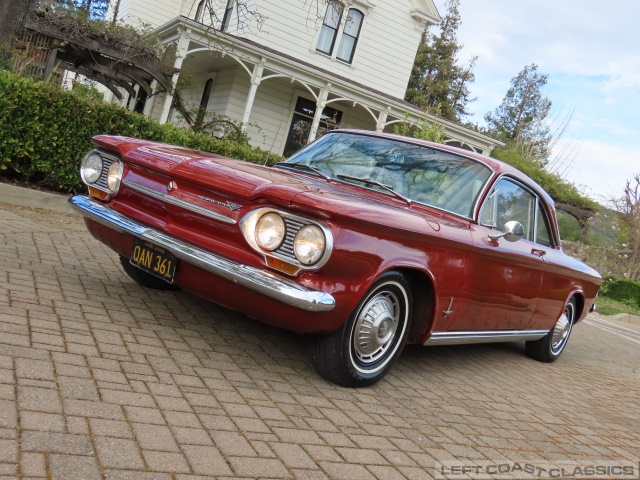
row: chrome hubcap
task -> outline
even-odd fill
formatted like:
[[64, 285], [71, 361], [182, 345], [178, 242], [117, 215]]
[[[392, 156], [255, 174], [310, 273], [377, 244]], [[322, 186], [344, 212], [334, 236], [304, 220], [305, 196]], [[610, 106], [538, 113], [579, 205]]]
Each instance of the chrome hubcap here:
[[369, 300], [362, 309], [355, 323], [353, 341], [353, 347], [358, 360], [362, 363], [368, 364], [376, 361], [385, 354], [392, 344], [397, 332], [399, 321], [400, 309], [397, 297], [392, 292], [381, 292]]
[[555, 354], [559, 353], [563, 348], [571, 331], [573, 319], [573, 304], [568, 304], [564, 312], [561, 316], [554, 327], [552, 334], [552, 352]]

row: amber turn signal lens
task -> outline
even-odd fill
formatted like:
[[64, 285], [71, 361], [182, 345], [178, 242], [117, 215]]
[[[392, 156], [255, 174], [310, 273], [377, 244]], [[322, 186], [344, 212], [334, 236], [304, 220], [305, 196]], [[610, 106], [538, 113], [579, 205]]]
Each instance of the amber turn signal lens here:
[[276, 258], [271, 257], [267, 257], [266, 261], [268, 266], [289, 275], [296, 275], [300, 269], [296, 266], [283, 261]]
[[88, 190], [90, 195], [100, 199], [102, 200], [106, 200], [107, 199], [109, 194], [94, 187], [90, 186], [89, 185]]

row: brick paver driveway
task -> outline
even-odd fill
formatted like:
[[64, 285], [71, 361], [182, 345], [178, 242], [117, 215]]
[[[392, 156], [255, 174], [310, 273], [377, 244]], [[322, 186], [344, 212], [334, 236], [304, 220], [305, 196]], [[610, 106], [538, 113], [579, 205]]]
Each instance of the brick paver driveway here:
[[187, 294], [149, 291], [138, 286], [122, 273], [115, 255], [89, 236], [78, 217], [0, 205], [0, 474], [12, 477], [143, 479], [232, 477], [361, 479], [430, 478], [439, 474], [435, 463], [473, 465], [486, 461], [568, 465], [604, 462], [632, 465], [640, 458], [640, 338], [597, 327], [594, 319], [576, 329], [567, 351], [557, 363], [547, 366], [524, 357], [522, 344], [424, 348], [410, 346], [387, 379], [369, 389], [347, 390], [322, 381], [310, 366], [304, 338], [262, 325]]

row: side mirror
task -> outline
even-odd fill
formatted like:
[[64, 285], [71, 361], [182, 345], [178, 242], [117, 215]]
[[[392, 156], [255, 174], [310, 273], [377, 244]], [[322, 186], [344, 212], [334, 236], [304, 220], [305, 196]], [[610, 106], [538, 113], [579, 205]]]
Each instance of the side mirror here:
[[503, 237], [510, 242], [516, 242], [522, 239], [524, 235], [524, 227], [520, 222], [516, 221], [508, 221], [504, 226], [504, 232], [499, 234], [495, 234], [489, 235], [489, 239], [490, 238], [496, 241]]

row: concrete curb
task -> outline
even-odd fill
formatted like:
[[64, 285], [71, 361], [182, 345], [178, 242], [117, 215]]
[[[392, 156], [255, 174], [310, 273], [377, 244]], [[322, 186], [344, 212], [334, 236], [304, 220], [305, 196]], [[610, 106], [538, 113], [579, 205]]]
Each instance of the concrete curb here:
[[608, 317], [604, 317], [610, 320], [614, 320], [619, 322], [623, 322], [636, 325], [640, 325], [640, 317], [639, 317], [635, 315], [624, 313], [620, 313]]
[[15, 186], [0, 182], [0, 203], [27, 207], [44, 209], [66, 214], [80, 215], [72, 209], [68, 202], [68, 196], [55, 193], [44, 192], [28, 188]]

